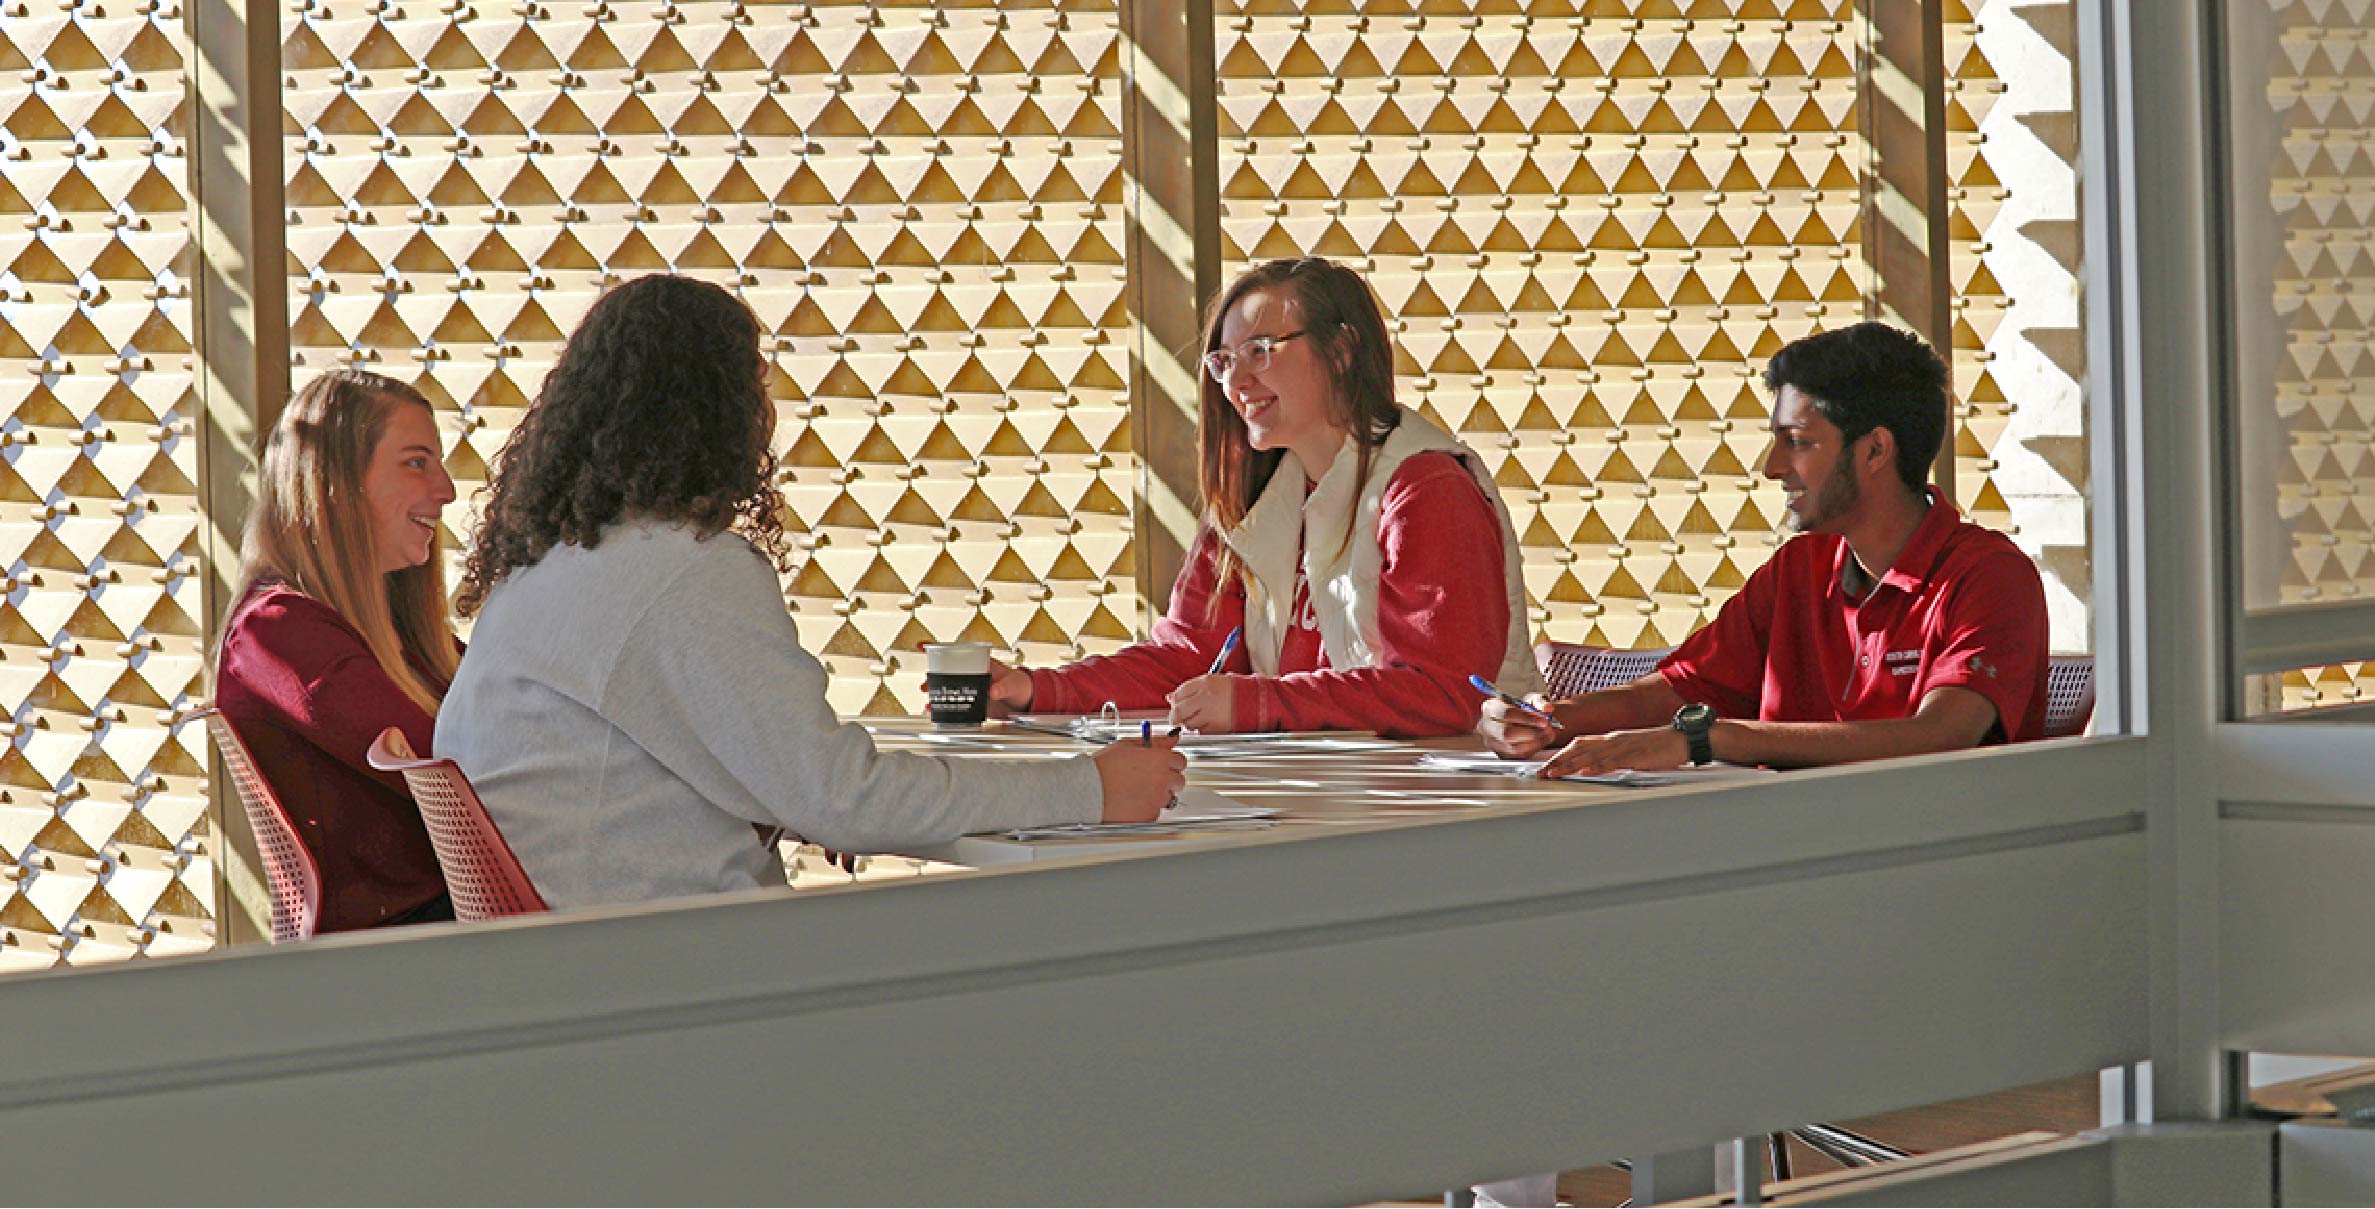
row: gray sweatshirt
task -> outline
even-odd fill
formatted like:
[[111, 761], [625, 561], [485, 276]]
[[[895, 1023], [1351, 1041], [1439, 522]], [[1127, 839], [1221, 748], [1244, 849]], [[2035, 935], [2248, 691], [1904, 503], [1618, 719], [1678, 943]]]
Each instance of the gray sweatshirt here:
[[548, 905], [560, 909], [784, 885], [782, 865], [751, 825], [779, 826], [838, 851], [867, 852], [943, 842], [965, 833], [1096, 820], [1102, 815], [1100, 778], [1088, 756], [1032, 761], [951, 761], [913, 754], [879, 752], [862, 726], [839, 722], [827, 704], [824, 667], [801, 647], [774, 572], [745, 540], [729, 533], [698, 541], [686, 528], [623, 523], [607, 530], [596, 549], [565, 545], [499, 583], [488, 596], [436, 725], [435, 754], [456, 760]]

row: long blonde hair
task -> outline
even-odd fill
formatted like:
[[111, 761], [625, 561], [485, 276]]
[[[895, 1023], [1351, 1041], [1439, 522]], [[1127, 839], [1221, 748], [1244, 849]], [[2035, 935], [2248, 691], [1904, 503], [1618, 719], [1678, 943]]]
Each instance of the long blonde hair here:
[[363, 476], [397, 406], [431, 406], [418, 390], [394, 379], [362, 370], [339, 370], [317, 376], [293, 396], [274, 427], [263, 453], [257, 498], [244, 530], [238, 590], [242, 597], [258, 580], [278, 580], [335, 610], [358, 631], [383, 671], [408, 697], [434, 716], [458, 665], [457, 643], [448, 618], [441, 533], [432, 537], [429, 559], [420, 565], [380, 575], [376, 540], [363, 501]]

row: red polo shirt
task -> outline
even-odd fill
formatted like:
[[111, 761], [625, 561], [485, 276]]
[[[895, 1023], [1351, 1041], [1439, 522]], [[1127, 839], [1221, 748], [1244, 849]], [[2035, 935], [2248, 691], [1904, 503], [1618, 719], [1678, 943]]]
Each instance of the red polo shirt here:
[[1931, 508], [1895, 562], [1861, 600], [1850, 598], [1842, 576], [1851, 556], [1844, 538], [1822, 534], [1805, 534], [1788, 541], [1721, 610], [1716, 620], [1686, 641], [1658, 667], [1672, 688], [1687, 701], [1708, 703], [1724, 717], [1785, 722], [1863, 721], [1909, 717], [1930, 690], [1956, 686], [1985, 695], [1999, 712], [1986, 743], [2041, 739], [2047, 687], [2048, 627], [2041, 579], [2032, 561], [2004, 535], [1968, 522], [1933, 490]]

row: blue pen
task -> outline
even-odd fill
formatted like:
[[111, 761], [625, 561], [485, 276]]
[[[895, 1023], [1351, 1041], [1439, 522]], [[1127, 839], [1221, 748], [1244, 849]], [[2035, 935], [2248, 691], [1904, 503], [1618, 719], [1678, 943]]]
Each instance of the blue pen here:
[[[1150, 719], [1142, 719], [1142, 745], [1151, 746], [1152, 729]], [[1181, 728], [1177, 726], [1172, 726], [1167, 733], [1167, 738], [1177, 738], [1181, 732]], [[1162, 809], [1167, 810], [1171, 809], [1177, 805], [1177, 798], [1175, 793], [1166, 803]]]
[[1555, 728], [1560, 726], [1557, 719], [1550, 713], [1526, 701], [1505, 692], [1479, 675], [1471, 675], [1470, 684], [1482, 693], [1496, 698], [1509, 705], [1544, 719]]
[[1239, 644], [1242, 634], [1242, 626], [1231, 631], [1208, 669], [1207, 675], [1216, 675], [1222, 672], [1233, 652]]

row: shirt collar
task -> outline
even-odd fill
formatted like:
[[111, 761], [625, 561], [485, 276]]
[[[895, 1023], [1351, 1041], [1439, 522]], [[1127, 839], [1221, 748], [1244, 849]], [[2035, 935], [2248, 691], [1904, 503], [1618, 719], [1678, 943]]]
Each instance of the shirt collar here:
[[1935, 570], [1944, 545], [1961, 519], [1959, 510], [1933, 487], [1927, 487], [1924, 492], [1930, 503], [1921, 521], [1889, 569], [1858, 596], [1854, 592], [1851, 571], [1857, 568], [1852, 547], [1843, 539], [1839, 539], [1834, 572], [1834, 582], [1857, 603], [1867, 602], [1883, 585], [1908, 593], [1916, 591]]
[[1934, 487], [1925, 488], [1930, 505], [1921, 522], [1880, 582], [1880, 586], [1892, 586], [1904, 592], [1915, 592], [1935, 571], [1947, 540], [1960, 523], [1961, 515], [1958, 508]]

